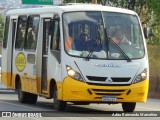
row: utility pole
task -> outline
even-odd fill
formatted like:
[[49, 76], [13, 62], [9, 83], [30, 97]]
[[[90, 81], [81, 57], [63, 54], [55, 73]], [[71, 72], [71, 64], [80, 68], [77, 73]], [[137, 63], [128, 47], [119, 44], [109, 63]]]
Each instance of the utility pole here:
[[97, 0], [92, 0], [92, 4], [97, 4]]

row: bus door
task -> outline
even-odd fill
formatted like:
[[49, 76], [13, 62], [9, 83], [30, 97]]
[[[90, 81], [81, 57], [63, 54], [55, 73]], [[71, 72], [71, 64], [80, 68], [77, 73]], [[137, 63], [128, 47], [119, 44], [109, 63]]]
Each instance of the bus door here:
[[44, 19], [43, 24], [43, 38], [42, 53], [42, 69], [41, 74], [42, 78], [41, 79], [41, 83], [42, 93], [47, 90], [47, 72], [48, 68], [47, 70], [48, 62], [48, 51], [49, 37], [49, 33], [50, 23], [50, 19]]
[[1, 65], [2, 71], [2, 76], [1, 80], [3, 84], [7, 86], [7, 87], [11, 85], [10, 80], [10, 75], [11, 77], [10, 70], [11, 72], [10, 61], [11, 49], [10, 49], [11, 47], [11, 43], [10, 45], [11, 41], [12, 43], [10, 35], [12, 30], [11, 27], [10, 23], [11, 24], [12, 24], [9, 16], [6, 16], [5, 27], [4, 32], [3, 43], [2, 48], [3, 46], [2, 55], [2, 65], [1, 63], [2, 67]]
[[[21, 67], [17, 67], [19, 68], [19, 71], [22, 76], [22, 87], [25, 92], [28, 92], [36, 94], [37, 92], [37, 67], [38, 69], [36, 57], [37, 51], [36, 51], [38, 44], [38, 35], [39, 25], [40, 17], [37, 15], [31, 15], [27, 17], [25, 16], [21, 16], [21, 20], [18, 22], [19, 26], [18, 25], [17, 31], [19, 28], [19, 32], [18, 32], [20, 40], [24, 40], [25, 41], [21, 42], [22, 50], [18, 52], [18, 54], [16, 58], [17, 59], [19, 59], [21, 64], [20, 63]], [[24, 45], [24, 49], [23, 51], [23, 47]], [[18, 60], [16, 61], [20, 62]]]
[[10, 58], [11, 62], [11, 75], [10, 82], [10, 86], [12, 86], [13, 72], [13, 48], [15, 39], [16, 29], [17, 21], [18, 20], [14, 19], [12, 21], [12, 36], [11, 40], [12, 38], [11, 51], [11, 60]]

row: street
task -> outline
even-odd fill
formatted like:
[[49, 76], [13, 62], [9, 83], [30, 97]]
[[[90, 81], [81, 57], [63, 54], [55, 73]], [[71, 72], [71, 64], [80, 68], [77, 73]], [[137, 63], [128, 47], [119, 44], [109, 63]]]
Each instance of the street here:
[[[52, 103], [52, 99], [47, 99], [39, 97], [37, 103], [33, 105], [27, 104], [22, 104], [18, 102], [18, 100], [17, 93], [12, 90], [10, 90], [6, 89], [3, 85], [0, 84], [0, 111], [2, 112], [6, 111], [23, 112], [42, 112], [44, 117], [48, 117], [46, 118], [49, 119], [49, 117], [54, 117], [58, 118], [63, 117], [69, 117], [73, 118], [78, 116], [79, 117], [82, 119], [82, 117], [90, 117], [87, 119], [90, 119], [94, 117], [100, 117], [101, 119], [107, 117], [107, 118], [111, 117], [113, 118], [111, 119], [115, 119], [118, 117], [112, 117], [113, 114], [113, 113], [120, 112], [121, 114], [122, 110], [121, 104], [110, 105], [104, 104], [99, 104], [81, 105], [72, 105], [70, 102], [69, 105], [67, 107], [66, 111], [62, 112], [61, 112], [54, 110]], [[146, 103], [137, 103], [137, 105], [135, 111], [141, 112], [150, 111], [160, 111], [160, 101], [157, 99], [149, 99], [149, 97]], [[151, 117], [145, 117], [145, 119], [151, 119]], [[158, 119], [158, 117], [155, 117], [155, 119]], [[152, 112], [155, 113], [157, 112]], [[7, 119], [6, 117], [5, 120]]]

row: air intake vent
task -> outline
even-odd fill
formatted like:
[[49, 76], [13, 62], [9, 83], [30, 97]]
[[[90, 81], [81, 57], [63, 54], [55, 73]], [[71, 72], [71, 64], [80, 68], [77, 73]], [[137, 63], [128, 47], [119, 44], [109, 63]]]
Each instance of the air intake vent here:
[[127, 77], [129, 78], [119, 78], [121, 77], [117, 78], [112, 78], [114, 77], [111, 78], [113, 82], [127, 82], [132, 78]]
[[128, 86], [132, 84], [119, 84], [121, 83], [117, 84], [107, 84], [101, 83], [97, 83], [85, 82], [89, 85], [102, 86]]
[[96, 95], [109, 96], [120, 96], [122, 94], [114, 93], [95, 93]]
[[119, 89], [115, 90], [111, 89], [92, 89], [92, 90], [96, 95], [105, 96], [105, 95], [110, 96], [119, 96], [123, 94], [124, 92], [125, 94], [125, 90], [123, 89]]
[[126, 90], [113, 90], [101, 89], [92, 89], [93, 91], [100, 92], [124, 92]]
[[88, 80], [93, 81], [104, 81], [108, 78], [106, 77], [101, 77], [91, 76], [87, 76]]

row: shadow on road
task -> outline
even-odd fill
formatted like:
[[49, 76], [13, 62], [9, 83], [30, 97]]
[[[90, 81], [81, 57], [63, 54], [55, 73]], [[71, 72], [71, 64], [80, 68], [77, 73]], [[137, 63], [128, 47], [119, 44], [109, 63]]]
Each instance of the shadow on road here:
[[58, 111], [54, 110], [53, 105], [51, 103], [46, 105], [47, 104], [39, 103], [39, 101], [36, 105], [36, 106], [49, 109], [49, 110], [53, 110], [51, 111], [42, 112], [44, 113], [43, 116], [58, 117], [107, 117], [105, 116], [111, 117], [113, 113], [122, 113], [122, 111], [119, 112], [115, 111], [109, 111], [97, 110], [96, 108], [92, 108], [88, 105], [83, 106], [85, 105], [80, 106], [79, 104], [79, 106], [75, 105], [70, 105], [72, 104], [67, 105], [67, 107], [65, 111]]
[[[66, 110], [64, 111], [56, 111], [53, 107], [53, 105], [52, 100], [47, 100], [39, 99], [36, 104], [32, 105], [33, 104], [23, 104], [18, 102], [18, 96], [14, 94], [16, 94], [16, 92], [8, 90], [9, 91], [1, 91], [0, 89], [0, 94], [7, 94], [7, 96], [10, 96], [12, 93], [14, 96], [13, 98], [1, 99], [0, 101], [5, 102], [7, 107], [7, 103], [9, 103], [8, 105], [13, 106], [13, 108], [18, 107], [17, 111], [27, 112], [40, 112], [44, 114], [43, 116], [58, 117], [90, 117], [96, 117], [100, 116], [103, 117], [108, 116], [112, 116], [112, 114], [116, 112], [117, 114], [117, 111], [102, 110], [98, 109], [95, 107], [91, 105], [74, 105], [70, 103], [67, 106]], [[6, 111], [14, 111], [15, 109], [12, 110], [10, 109]], [[30, 107], [26, 109], [24, 106]], [[21, 106], [22, 104], [22, 108]]]
[[0, 89], [0, 94], [17, 94], [15, 91], [7, 89]]

